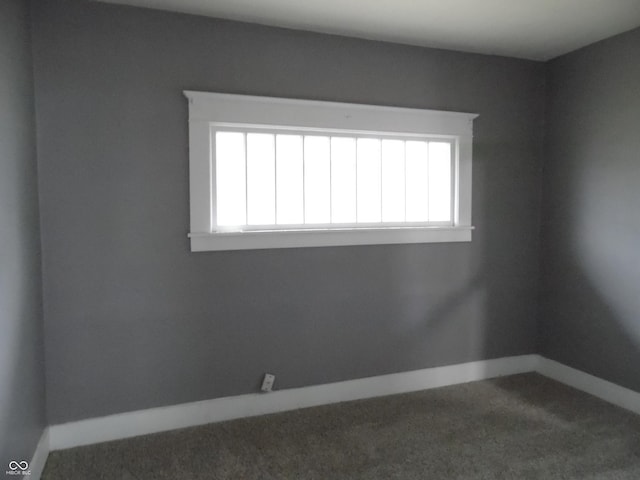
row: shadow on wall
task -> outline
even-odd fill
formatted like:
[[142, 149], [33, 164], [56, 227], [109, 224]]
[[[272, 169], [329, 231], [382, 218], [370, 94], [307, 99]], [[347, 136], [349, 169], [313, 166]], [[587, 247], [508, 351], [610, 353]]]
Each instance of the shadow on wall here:
[[[413, 358], [427, 358], [427, 367], [459, 363], [485, 358], [485, 324], [488, 319], [486, 285], [482, 274], [473, 272], [470, 244], [455, 244], [450, 245], [430, 245], [400, 250], [389, 259], [389, 290], [395, 290], [393, 297], [403, 302], [397, 307], [403, 321], [395, 331], [404, 339], [401, 343], [414, 351], [406, 352], [407, 364], [403, 366], [408, 370], [415, 369], [415, 363], [409, 362]], [[429, 251], [430, 261], [417, 263], [412, 254], [419, 255], [425, 250]], [[407, 282], [407, 276], [411, 278], [411, 282]]]
[[640, 376], [637, 371], [640, 360], [640, 323], [638, 267], [631, 256], [625, 255], [631, 244], [620, 245], [619, 240], [625, 236], [614, 230], [602, 228], [597, 233], [582, 231], [575, 251], [565, 250], [556, 253], [549, 259], [545, 274], [546, 280], [542, 296], [541, 327], [543, 354], [558, 361], [634, 390], [640, 391]]
[[[541, 347], [545, 355], [623, 386], [640, 392], [640, 375], [637, 367], [640, 362], [640, 264], [638, 250], [640, 243], [640, 196], [638, 189], [640, 170], [631, 132], [602, 132], [591, 127], [585, 127], [589, 135], [559, 145], [556, 161], [550, 164], [549, 181], [553, 188], [549, 188], [548, 223], [546, 227], [544, 278], [541, 313]], [[615, 134], [621, 136], [613, 144], [602, 140]]]
[[636, 195], [637, 183], [640, 178], [632, 162], [619, 162], [612, 168], [605, 162], [584, 168], [579, 182], [581, 205], [576, 223], [573, 227], [573, 242], [577, 245], [576, 254], [576, 261], [582, 268], [586, 278], [605, 304], [610, 307], [612, 315], [604, 318], [613, 318], [625, 332], [630, 342], [640, 351], [640, 260], [637, 255], [640, 244], [640, 225], [637, 215], [640, 210], [640, 195]]

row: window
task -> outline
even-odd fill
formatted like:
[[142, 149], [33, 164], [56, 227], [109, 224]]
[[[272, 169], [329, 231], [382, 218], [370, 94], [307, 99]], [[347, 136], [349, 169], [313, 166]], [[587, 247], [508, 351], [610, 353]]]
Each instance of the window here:
[[185, 92], [189, 102], [191, 231], [191, 251], [398, 243], [471, 241], [471, 160], [472, 114], [387, 107], [196, 92]]

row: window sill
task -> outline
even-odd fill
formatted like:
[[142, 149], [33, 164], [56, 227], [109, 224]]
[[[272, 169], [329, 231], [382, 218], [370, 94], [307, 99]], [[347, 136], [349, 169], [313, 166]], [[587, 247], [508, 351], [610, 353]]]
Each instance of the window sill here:
[[191, 251], [212, 251], [287, 248], [342, 246], [359, 245], [432, 243], [463, 242], [471, 242], [473, 226], [447, 226], [445, 227], [420, 227], [376, 228], [347, 229], [343, 230], [334, 229], [266, 231], [203, 233], [190, 233]]

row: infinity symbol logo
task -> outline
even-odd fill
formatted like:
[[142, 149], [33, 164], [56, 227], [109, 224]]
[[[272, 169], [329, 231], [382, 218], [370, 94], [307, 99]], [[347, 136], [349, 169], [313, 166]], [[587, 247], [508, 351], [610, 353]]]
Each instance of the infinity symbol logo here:
[[28, 469], [28, 462], [26, 461], [16, 462], [18, 461], [10, 461], [8, 465], [9, 469], [14, 471], [19, 469], [24, 471]]

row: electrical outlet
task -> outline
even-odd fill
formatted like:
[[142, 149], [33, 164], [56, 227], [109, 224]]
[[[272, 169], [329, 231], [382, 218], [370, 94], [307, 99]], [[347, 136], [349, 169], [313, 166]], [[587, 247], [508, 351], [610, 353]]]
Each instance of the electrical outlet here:
[[261, 391], [266, 392], [270, 392], [272, 391], [275, 380], [275, 375], [267, 373], [266, 373], [263, 380], [261, 387]]

